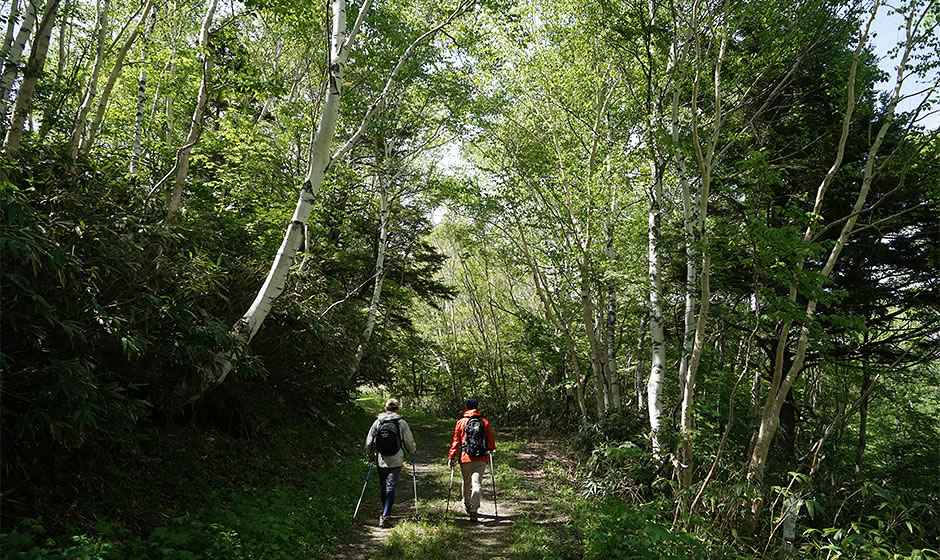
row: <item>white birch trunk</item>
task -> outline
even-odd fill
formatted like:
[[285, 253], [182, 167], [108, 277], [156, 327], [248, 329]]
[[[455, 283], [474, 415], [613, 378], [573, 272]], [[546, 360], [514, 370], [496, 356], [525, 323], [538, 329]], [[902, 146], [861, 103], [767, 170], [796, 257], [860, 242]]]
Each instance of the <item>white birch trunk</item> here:
[[[165, 142], [169, 145], [174, 144], [176, 139], [174, 101], [172, 94], [168, 92], [164, 104], [164, 116], [166, 124], [165, 137]], [[169, 78], [171, 84], [175, 77], [176, 64], [172, 57], [169, 72]], [[175, 58], [175, 52], [171, 56]], [[157, 93], [159, 93], [159, 87]]]
[[59, 23], [58, 48], [58, 56], [56, 74], [56, 84], [58, 85], [65, 78], [65, 65], [68, 48], [68, 33], [70, 6], [67, 0], [64, 7], [64, 16]]
[[[692, 191], [688, 178], [685, 158], [680, 149], [679, 124], [679, 114], [681, 79], [684, 72], [692, 30], [696, 27], [694, 22], [688, 26], [686, 36], [680, 49], [679, 29], [674, 30], [675, 40], [671, 49], [667, 74], [674, 74], [671, 108], [671, 139], [673, 146], [674, 158], [682, 195], [683, 227], [686, 260], [686, 278], [684, 286], [685, 296], [683, 341], [679, 369], [680, 394], [684, 393], [694, 340], [695, 318], [695, 310], [697, 303], [697, 280], [698, 268], [696, 264], [695, 240], [695, 226], [696, 222]], [[697, 8], [697, 1], [693, 7], [693, 13]]]
[[[0, 73], [0, 112], [4, 125], [7, 123], [6, 116], [11, 89], [17, 75], [25, 46], [29, 40], [41, 6], [40, 0], [26, 1], [24, 18], [16, 34], [15, 39], [11, 37], [11, 42], [4, 50], [0, 59], [2, 63], [2, 73]], [[11, 8], [10, 23], [6, 34], [12, 35], [12, 25], [16, 16], [15, 10]], [[18, 0], [14, 0], [14, 5], [18, 3]]]
[[[705, 344], [705, 330], [710, 304], [710, 265], [707, 241], [706, 221], [710, 194], [710, 182], [716, 148], [723, 124], [723, 109], [720, 77], [728, 33], [722, 33], [717, 54], [714, 58], [713, 79], [714, 96], [712, 130], [704, 151], [699, 136], [699, 120], [698, 93], [704, 58], [712, 59], [709, 53], [701, 54], [701, 37], [695, 34], [696, 71], [692, 94], [692, 135], [701, 183], [694, 209], [691, 203], [691, 196], [687, 196], [688, 209], [684, 212], [694, 225], [687, 240], [687, 256], [689, 260], [686, 285], [687, 293], [686, 303], [693, 306], [686, 309], [686, 337], [689, 338], [690, 321], [695, 318], [688, 361], [682, 373], [682, 401], [680, 418], [681, 466], [679, 477], [680, 485], [686, 488], [690, 486], [693, 467], [692, 414], [696, 375]], [[698, 3], [693, 4], [691, 29], [698, 29]], [[700, 296], [698, 315], [694, 318], [694, 304]], [[697, 271], [695, 262], [700, 255], [702, 268]], [[725, 14], [722, 20], [727, 21], [728, 1], [724, 5]], [[695, 251], [695, 241], [702, 243], [700, 249]], [[684, 187], [684, 195], [689, 195], [687, 183]], [[684, 162], [679, 167], [684, 170]]]
[[662, 291], [661, 253], [659, 247], [660, 226], [662, 210], [661, 206], [663, 193], [661, 164], [654, 159], [650, 162], [652, 183], [649, 194], [650, 198], [650, 206], [648, 222], [648, 272], [650, 288], [649, 299], [649, 319], [651, 342], [651, 364], [647, 387], [648, 412], [651, 431], [651, 446], [654, 457], [661, 458], [661, 447], [659, 439], [659, 432], [662, 413], [662, 404], [661, 400], [666, 359], [666, 346], [664, 334], [661, 297]]
[[[384, 106], [384, 101], [402, 67], [418, 45], [431, 37], [470, 6], [467, 1], [440, 24], [414, 41], [407, 49], [390, 75], [382, 94], [368, 109], [358, 130], [334, 158], [330, 159], [330, 148], [334, 137], [339, 111], [340, 97], [346, 63], [360, 27], [371, 6], [371, 0], [364, 0], [351, 30], [346, 30], [346, 0], [332, 0], [333, 18], [327, 89], [318, 126], [313, 134], [310, 164], [292, 217], [265, 281], [248, 310], [233, 326], [233, 331], [246, 343], [250, 342], [271, 310], [274, 302], [284, 290], [287, 276], [303, 237], [303, 232], [312, 210], [312, 205], [330, 164], [339, 155], [351, 149], [355, 139], [363, 132], [372, 116]], [[231, 354], [220, 353], [217, 357], [218, 370], [205, 373], [201, 388], [187, 400], [191, 402], [202, 396], [206, 390], [223, 382], [233, 367]]]
[[82, 153], [88, 153], [93, 143], [104, 116], [112, 90], [123, 69], [125, 58], [132, 45], [140, 34], [141, 27], [146, 20], [153, 5], [154, 0], [148, 0], [140, 19], [125, 41], [118, 53], [114, 65], [104, 88], [99, 98], [96, 110], [80, 149]]
[[149, 43], [155, 26], [158, 8], [154, 6], [150, 13], [148, 24], [145, 32], [141, 55], [142, 63], [138, 78], [137, 100], [134, 129], [132, 137], [132, 156], [129, 165], [129, 171], [132, 175], [137, 173], [142, 151], [143, 121], [146, 104], [147, 66], [149, 56]]
[[580, 289], [582, 316], [582, 321], [589, 344], [591, 355], [591, 364], [595, 385], [596, 416], [600, 421], [606, 410], [606, 404], [605, 400], [606, 386], [602, 367], [603, 361], [600, 355], [601, 350], [594, 319], [595, 312], [593, 302], [593, 295], [590, 285], [588, 255], [588, 247], [582, 250], [580, 273]]
[[174, 167], [170, 174], [175, 170], [176, 174], [174, 185], [168, 196], [167, 212], [166, 221], [170, 220], [177, 214], [181, 207], [183, 187], [188, 177], [190, 159], [193, 148], [201, 136], [203, 118], [209, 95], [209, 83], [211, 79], [212, 65], [212, 60], [208, 50], [209, 32], [216, 8], [218, 0], [210, 0], [200, 31], [199, 49], [202, 54], [202, 75], [197, 100], [186, 141], [178, 150]]
[[[330, 146], [333, 140], [339, 111], [339, 104], [345, 66], [359, 26], [371, 5], [371, 0], [366, 0], [360, 9], [358, 18], [351, 32], [347, 35], [345, 0], [332, 0], [333, 13], [328, 84], [318, 126], [312, 136], [311, 159], [295, 210], [265, 281], [246, 313], [235, 324], [232, 329], [244, 342], [250, 342], [271, 310], [276, 299], [284, 290], [287, 275], [303, 239], [303, 232], [312, 209], [312, 205], [330, 162]], [[202, 384], [188, 400], [196, 400], [210, 388], [223, 382], [232, 369], [232, 355], [221, 353], [217, 356], [218, 370], [213, 372], [205, 372]]]
[[[338, 116], [341, 90], [346, 62], [355, 35], [351, 33], [348, 42], [346, 36], [346, 0], [332, 0], [333, 19], [328, 86], [318, 126], [313, 136], [311, 159], [295, 210], [279, 249], [265, 282], [248, 310], [236, 324], [234, 330], [248, 340], [252, 339], [271, 309], [274, 301], [283, 291], [287, 274], [302, 240], [302, 231], [310, 215], [315, 196], [318, 192], [330, 161], [330, 146], [333, 140]], [[361, 9], [357, 25], [370, 6], [370, 1], [366, 0]]]
[[637, 412], [642, 413], [646, 410], [648, 404], [644, 388], [645, 387], [643, 369], [644, 359], [643, 344], [645, 337], [647, 323], [649, 314], [645, 313], [641, 316], [635, 354], [636, 364], [632, 371], [634, 387], [633, 390], [636, 401], [636, 408]]
[[82, 137], [84, 133], [86, 120], [97, 92], [97, 84], [104, 56], [104, 48], [108, 24], [108, 13], [110, 5], [110, 0], [100, 0], [98, 7], [96, 54], [85, 95], [76, 115], [70, 142], [70, 154], [73, 161], [77, 158], [81, 145]]
[[9, 13], [7, 15], [7, 24], [3, 42], [0, 48], [0, 69], [2, 69], [5, 64], [7, 55], [14, 39], [14, 31], [19, 18], [19, 8], [20, 0], [12, 0]]
[[[355, 352], [348, 376], [351, 380], [358, 371], [364, 351], [369, 343], [376, 321], [378, 307], [380, 302], [385, 272], [384, 264], [387, 245], [387, 232], [389, 217], [389, 207], [385, 172], [381, 163], [377, 167], [378, 180], [380, 191], [380, 221], [375, 272], [374, 288], [366, 321], [359, 343]], [[389, 145], [384, 146], [385, 154], [383, 161], [389, 157], [390, 153]]]
[[47, 4], [33, 43], [29, 59], [24, 70], [23, 81], [19, 89], [10, 125], [5, 136], [4, 145], [8, 157], [14, 157], [19, 149], [24, 123], [31, 109], [33, 94], [43, 67], [48, 49], [53, 24], [60, 0], [50, 0]]

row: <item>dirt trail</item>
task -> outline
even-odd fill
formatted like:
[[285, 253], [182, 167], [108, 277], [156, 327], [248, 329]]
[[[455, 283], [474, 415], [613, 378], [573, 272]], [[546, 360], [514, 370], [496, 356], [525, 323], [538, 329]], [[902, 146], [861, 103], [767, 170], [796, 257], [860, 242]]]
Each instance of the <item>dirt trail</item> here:
[[[460, 472], [456, 468], [449, 503], [449, 514], [445, 516], [448, 503], [449, 470], [446, 465], [446, 453], [450, 440], [452, 425], [449, 421], [433, 423], [408, 420], [419, 447], [414, 461], [417, 478], [418, 507], [420, 519], [434, 523], [444, 519], [458, 528], [473, 531], [472, 550], [465, 551], [468, 556], [492, 559], [505, 559], [508, 546], [507, 530], [521, 516], [541, 524], [565, 523], [565, 519], [551, 519], [552, 515], [537, 500], [508, 498], [497, 491], [497, 500], [494, 507], [492, 479], [488, 469], [477, 523], [471, 523], [464, 512], [460, 490]], [[350, 530], [326, 557], [339, 560], [371, 560], [377, 556], [392, 529], [378, 529], [379, 504], [375, 470], [373, 470], [356, 520]], [[517, 438], [524, 447], [517, 453], [515, 467], [523, 476], [519, 485], [536, 490], [545, 476], [543, 469], [546, 450], [544, 444], [527, 442], [525, 438]], [[407, 474], [404, 467], [396, 491], [396, 499], [391, 518], [393, 528], [404, 521], [415, 519], [414, 486], [411, 465], [407, 464]], [[513, 434], [502, 433], [497, 429], [496, 477], [500, 477], [499, 448], [501, 439], [513, 438]]]

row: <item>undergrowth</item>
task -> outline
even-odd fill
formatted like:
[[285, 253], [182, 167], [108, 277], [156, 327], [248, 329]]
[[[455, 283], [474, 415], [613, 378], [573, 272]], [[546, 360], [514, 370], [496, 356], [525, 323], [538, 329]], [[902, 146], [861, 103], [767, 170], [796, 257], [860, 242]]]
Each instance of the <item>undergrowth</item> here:
[[[322, 557], [349, 524], [353, 505], [357, 499], [365, 463], [360, 450], [360, 437], [373, 419], [368, 403], [330, 410], [330, 426], [314, 418], [282, 417], [268, 426], [267, 433], [249, 441], [217, 433], [201, 441], [181, 433], [164, 435], [158, 443], [164, 451], [157, 468], [132, 471], [126, 467], [113, 469], [114, 483], [85, 508], [90, 523], [48, 533], [45, 519], [26, 519], [0, 536], [3, 558], [20, 560], [137, 558], [144, 559], [285, 559]], [[135, 513], [152, 522], [142, 524]]]

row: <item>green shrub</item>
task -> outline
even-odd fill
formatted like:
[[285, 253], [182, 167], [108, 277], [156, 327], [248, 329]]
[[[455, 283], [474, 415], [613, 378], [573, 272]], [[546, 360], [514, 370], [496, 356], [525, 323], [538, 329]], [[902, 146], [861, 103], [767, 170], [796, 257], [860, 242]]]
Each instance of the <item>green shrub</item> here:
[[583, 510], [579, 512], [584, 532], [584, 556], [586, 560], [620, 558], [660, 560], [699, 560], [709, 558], [731, 559], [737, 556], [729, 549], [716, 550], [714, 545], [667, 522], [658, 522], [659, 512], [654, 505], [635, 506], [614, 498], [607, 498], [597, 502], [586, 502]]

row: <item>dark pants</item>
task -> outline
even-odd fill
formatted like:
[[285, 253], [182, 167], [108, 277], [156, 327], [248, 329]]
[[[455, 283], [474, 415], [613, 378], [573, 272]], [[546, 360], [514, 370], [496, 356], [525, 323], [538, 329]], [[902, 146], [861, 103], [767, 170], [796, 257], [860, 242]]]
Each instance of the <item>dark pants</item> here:
[[378, 469], [380, 489], [380, 497], [383, 507], [382, 516], [389, 516], [394, 501], [395, 493], [395, 488], [401, 471], [401, 467], [386, 468], [380, 467]]

